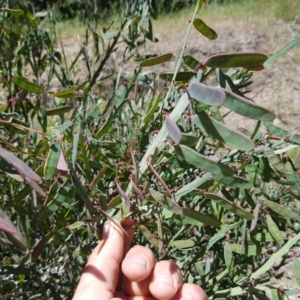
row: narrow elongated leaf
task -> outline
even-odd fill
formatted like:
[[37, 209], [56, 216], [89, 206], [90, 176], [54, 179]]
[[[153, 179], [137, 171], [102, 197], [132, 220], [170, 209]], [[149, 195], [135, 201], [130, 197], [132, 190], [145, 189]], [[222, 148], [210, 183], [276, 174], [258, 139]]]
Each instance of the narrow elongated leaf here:
[[176, 123], [172, 120], [171, 120], [169, 116], [166, 116], [165, 121], [166, 128], [169, 134], [173, 141], [177, 144], [179, 144], [181, 139], [181, 132], [179, 128]]
[[16, 227], [14, 225], [8, 218], [8, 217], [3, 218], [3, 212], [4, 211], [0, 210], [0, 231], [2, 231], [8, 233], [14, 234], [18, 233], [18, 231]]
[[289, 249], [297, 243], [300, 239], [300, 233], [299, 233], [293, 237], [294, 238], [289, 239], [287, 243], [283, 246], [268, 259], [266, 263], [257, 270], [251, 274], [250, 279], [256, 280], [258, 278], [262, 275], [270, 270], [274, 263], [275, 263], [283, 256], [288, 253]]
[[295, 258], [294, 256], [293, 261], [293, 266], [294, 272], [298, 285], [300, 285], [300, 262], [299, 258]]
[[283, 216], [288, 219], [293, 219], [298, 221], [299, 223], [300, 221], [300, 217], [299, 213], [293, 211], [279, 204], [269, 200], [265, 200], [268, 207], [275, 212], [282, 216]]
[[275, 114], [271, 111], [250, 101], [231, 92], [227, 90], [223, 90], [226, 94], [226, 101], [224, 102], [224, 106], [233, 111], [239, 114], [247, 117], [253, 119], [261, 121], [273, 121], [275, 117]]
[[167, 53], [169, 54], [166, 54], [147, 59], [141, 62], [141, 66], [144, 67], [149, 67], [164, 63], [172, 59], [173, 55], [172, 53]]
[[60, 143], [54, 143], [56, 144], [52, 144], [47, 156], [45, 165], [44, 166], [44, 176], [46, 180], [48, 180], [53, 177], [54, 174], [57, 167], [61, 152], [61, 148]]
[[223, 124], [211, 118], [203, 111], [196, 115], [192, 116], [191, 121], [201, 129], [205, 131], [210, 135], [216, 139], [224, 143], [230, 147], [241, 150], [245, 151], [249, 151], [253, 149], [255, 145], [249, 138], [240, 133], [229, 128]]
[[11, 79], [17, 86], [26, 91], [37, 94], [41, 94], [43, 92], [43, 88], [40, 86], [25, 79], [21, 77], [16, 76]]
[[[256, 241], [261, 242], [273, 242], [274, 240], [273, 236], [269, 233], [256, 233], [254, 237]], [[280, 232], [280, 233], [283, 239], [287, 238], [285, 237], [287, 236], [285, 232], [281, 231]]]
[[188, 92], [191, 98], [195, 99], [195, 100], [205, 104], [215, 106], [219, 106], [223, 105], [226, 99], [226, 95], [224, 91], [224, 90], [217, 88], [211, 87], [200, 83], [194, 82], [193, 82], [189, 85], [188, 90]]
[[300, 196], [300, 180], [298, 174], [294, 171], [293, 167], [289, 161], [288, 160], [285, 164], [285, 170], [286, 178], [288, 182], [292, 193], [296, 196]]
[[279, 246], [283, 245], [284, 244], [284, 240], [276, 224], [273, 220], [271, 216], [269, 215], [266, 216], [268, 229], [270, 233]]
[[207, 173], [202, 176], [203, 177], [198, 177], [191, 182], [185, 185], [175, 193], [175, 199], [178, 200], [183, 196], [193, 191], [197, 188], [202, 189], [206, 189], [210, 187], [214, 184], [214, 181], [211, 174], [209, 173]]
[[42, 181], [41, 177], [37, 174], [26, 164], [11, 153], [0, 147], [0, 157], [1, 157], [13, 166], [19, 173], [23, 178], [27, 177], [35, 181], [40, 182]]
[[149, 189], [149, 190], [151, 197], [163, 207], [176, 214], [182, 214], [182, 208], [174, 201], [165, 195], [159, 192], [152, 189]]
[[196, 67], [200, 65], [200, 62], [192, 56], [188, 55], [184, 56], [183, 55], [183, 60], [186, 65], [190, 68], [194, 70]]
[[48, 93], [54, 97], [61, 98], [71, 98], [75, 96], [75, 92], [78, 88], [78, 86], [74, 86], [76, 87], [71, 87], [71, 88], [55, 92], [48, 91]]
[[196, 12], [198, 13], [201, 9], [203, 1], [201, 0], [197, 0], [197, 7]]
[[174, 146], [176, 151], [181, 157], [185, 159], [185, 161], [194, 166], [197, 168], [211, 172], [213, 174], [224, 176], [231, 176], [235, 173], [232, 169], [225, 165], [210, 159], [197, 152], [186, 146], [182, 145], [176, 145]]
[[264, 146], [264, 151], [266, 155], [267, 159], [268, 157], [269, 162], [273, 167], [273, 168], [281, 174], [283, 174], [285, 173], [285, 169], [284, 165], [280, 159], [279, 158], [277, 154], [270, 148], [266, 146]]
[[159, 248], [160, 243], [157, 237], [152, 234], [144, 225], [139, 225], [138, 227], [141, 232], [150, 243], [158, 250]]
[[268, 250], [258, 245], [246, 245], [234, 244], [230, 244], [230, 246], [233, 252], [235, 252], [239, 254], [243, 254], [247, 256], [255, 256], [260, 255], [266, 252]]
[[[191, 80], [195, 75], [196, 77], [196, 72], [192, 71], [181, 71], [183, 72], [178, 72], [175, 77], [175, 81], [181, 81], [185, 82]], [[174, 73], [166, 72], [162, 73], [160, 73], [160, 78], [167, 81], [172, 81], [174, 77]]]
[[299, 145], [300, 145], [300, 134], [295, 134], [291, 136], [291, 142], [295, 143]]
[[246, 179], [235, 175], [228, 177], [216, 175], [212, 176], [215, 180], [224, 184], [236, 187], [243, 189], [248, 189], [254, 186], [253, 185], [250, 181], [249, 181]]
[[189, 223], [192, 224], [189, 221], [189, 219], [195, 220], [197, 222], [203, 223], [203, 224], [215, 227], [219, 227], [222, 225], [221, 221], [220, 221], [209, 215], [207, 215], [189, 208], [182, 208], [183, 214], [182, 218], [183, 222]]
[[300, 44], [300, 36], [291, 41], [276, 53], [270, 57], [265, 61], [263, 65], [266, 67], [267, 66], [273, 63], [295, 47], [299, 46]]
[[66, 226], [66, 228], [69, 228], [67, 229], [72, 230], [80, 228], [86, 224], [84, 221], [77, 221], [74, 223]]
[[183, 133], [181, 131], [181, 135], [180, 144], [182, 144], [188, 146], [194, 146], [198, 143], [199, 139], [200, 138], [189, 134]]
[[12, 15], [16, 16], [20, 16], [24, 14], [24, 11], [19, 9], [13, 9], [3, 8], [3, 12], [4, 11]]
[[66, 185], [64, 185], [58, 190], [56, 195], [54, 197], [50, 202], [46, 204], [46, 206], [42, 208], [38, 215], [38, 219], [42, 220], [46, 219], [56, 212], [62, 205], [65, 200], [68, 196], [70, 191], [70, 187]]
[[26, 241], [19, 231], [10, 220], [3, 210], [1, 208], [0, 210], [0, 230], [1, 230], [5, 233], [7, 237], [13, 244], [16, 247], [22, 251], [26, 251], [27, 250], [27, 246]]
[[208, 38], [208, 39], [213, 40], [217, 39], [218, 36], [216, 32], [208, 26], [207, 26], [205, 22], [200, 19], [196, 18], [193, 23], [194, 27], [203, 35]]
[[224, 224], [220, 227], [222, 228], [218, 230], [217, 233], [212, 236], [209, 240], [205, 248], [206, 253], [210, 248], [220, 240], [223, 239], [227, 232], [228, 232], [241, 225], [243, 221], [244, 220], [241, 220], [237, 222], [229, 225], [228, 224]]
[[178, 249], [192, 248], [192, 247], [196, 246], [196, 239], [194, 238], [190, 238], [192, 239], [182, 240], [176, 240], [171, 242], [170, 245], [172, 247]]
[[247, 67], [252, 67], [252, 68], [263, 64], [267, 59], [268, 58], [265, 54], [261, 53], [254, 53], [256, 52], [250, 53], [243, 53], [238, 52], [234, 53], [230, 53], [220, 54], [213, 55], [207, 58], [207, 59], [204, 63], [206, 66], [214, 68], [226, 68]]
[[269, 122], [264, 122], [264, 125], [269, 132], [273, 134], [281, 137], [284, 138], [291, 135], [290, 134], [288, 131], [287, 131], [281, 128], [276, 126], [273, 124]]
[[254, 216], [250, 213], [241, 207], [230, 201], [224, 198], [212, 193], [208, 193], [204, 192], [205, 197], [210, 199], [227, 210], [245, 219], [250, 220], [254, 219]]
[[226, 267], [229, 272], [232, 269], [233, 265], [233, 255], [232, 250], [228, 242], [225, 242], [224, 245], [224, 258]]
[[32, 187], [36, 192], [36, 193], [42, 197], [46, 197], [46, 194], [42, 188], [34, 181], [32, 179], [25, 176], [25, 178], [24, 178], [26, 183]]
[[46, 110], [47, 117], [48, 116], [61, 115], [67, 113], [71, 111], [76, 108], [73, 106], [64, 106], [62, 107], [51, 109]]

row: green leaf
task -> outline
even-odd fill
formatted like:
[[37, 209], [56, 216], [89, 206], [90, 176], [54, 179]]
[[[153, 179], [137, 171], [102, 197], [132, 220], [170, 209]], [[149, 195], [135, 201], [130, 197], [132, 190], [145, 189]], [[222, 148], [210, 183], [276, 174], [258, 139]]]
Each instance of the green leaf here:
[[239, 114], [247, 117], [253, 119], [261, 121], [273, 121], [275, 117], [275, 114], [271, 111], [250, 101], [231, 92], [227, 90], [223, 90], [226, 94], [226, 101], [224, 102], [224, 106], [233, 111]]
[[250, 277], [250, 279], [255, 280], [265, 273], [269, 272], [274, 263], [275, 263], [282, 257], [286, 254], [288, 253], [289, 249], [297, 243], [300, 239], [300, 233], [299, 233], [293, 237], [294, 238], [289, 239], [287, 243], [283, 246], [268, 259], [267, 262], [264, 263], [264, 265], [254, 272], [252, 274]]
[[292, 134], [290, 141], [291, 139], [291, 142], [295, 143], [299, 145], [300, 145], [300, 134], [294, 134], [293, 136]]
[[226, 99], [226, 95], [224, 91], [221, 89], [208, 86], [200, 83], [194, 82], [193, 82], [189, 85], [188, 90], [188, 92], [191, 98], [195, 99], [195, 100], [205, 104], [215, 106], [219, 106], [223, 105]]
[[214, 68], [229, 68], [244, 67], [251, 68], [262, 65], [267, 59], [268, 58], [265, 54], [261, 53], [254, 53], [256, 52], [250, 53], [243, 53], [237, 52], [235, 53], [231, 53], [219, 54], [213, 55], [207, 58], [207, 59], [204, 63], [206, 66]]
[[300, 180], [298, 175], [294, 170], [292, 165], [288, 160], [285, 164], [285, 172], [287, 181], [288, 181], [291, 192], [296, 196], [300, 196]]
[[[190, 80], [195, 76], [196, 76], [196, 72], [192, 71], [182, 71], [177, 73], [174, 80], [177, 81], [181, 81], [186, 82]], [[160, 78], [167, 81], [172, 81], [174, 77], [174, 73], [170, 72], [163, 72], [165, 73], [160, 73]]]
[[178, 200], [183, 196], [193, 191], [197, 188], [202, 189], [206, 189], [210, 187], [214, 184], [214, 181], [211, 174], [209, 173], [207, 173], [202, 176], [203, 177], [198, 177], [191, 182], [185, 185], [175, 193], [175, 199]]
[[260, 255], [264, 253], [266, 253], [267, 249], [264, 248], [259, 245], [250, 245], [230, 244], [230, 246], [233, 252], [234, 252], [248, 256], [255, 256]]
[[5, 8], [2, 10], [12, 15], [16, 16], [20, 16], [24, 14], [24, 11], [19, 9], [11, 9]]
[[241, 150], [245, 151], [249, 151], [253, 149], [255, 145], [249, 138], [240, 133], [229, 128], [223, 124], [211, 118], [203, 111], [196, 115], [192, 116], [191, 121], [201, 129], [211, 136], [232, 148]]
[[285, 173], [285, 169], [284, 165], [280, 159], [279, 158], [277, 154], [270, 148], [266, 146], [263, 147], [266, 157], [268, 158], [269, 162], [273, 167], [275, 170], [281, 174], [283, 174]]
[[13, 76], [11, 80], [16, 84], [16, 85], [22, 89], [32, 93], [39, 94], [40, 94], [43, 92], [43, 88], [40, 86], [31, 82], [26, 80], [26, 79], [16, 76], [14, 78]]
[[246, 179], [235, 175], [228, 177], [226, 177], [218, 175], [215, 175], [213, 176], [215, 180], [222, 183], [226, 185], [232, 186], [243, 189], [248, 189], [254, 186], [253, 185], [250, 181], [249, 181]]
[[202, 6], [203, 0], [197, 0], [197, 4], [196, 13], [197, 13], [201, 10]]
[[71, 106], [62, 106], [62, 107], [51, 109], [46, 110], [47, 117], [48, 116], [61, 115], [69, 112], [76, 108], [77, 107]]
[[299, 213], [293, 211], [285, 207], [281, 206], [281, 205], [269, 200], [265, 200], [268, 207], [275, 212], [282, 216], [283, 216], [288, 219], [293, 219], [298, 221], [299, 223], [300, 221], [300, 217]]
[[153, 246], [158, 250], [160, 245], [160, 241], [147, 229], [149, 228], [147, 228], [143, 225], [139, 225], [138, 227], [141, 232], [150, 243]]
[[294, 257], [293, 260], [293, 266], [294, 272], [298, 285], [300, 285], [300, 262], [299, 258]]
[[[274, 240], [273, 236], [269, 233], [258, 233], [254, 235], [254, 239], [259, 242], [273, 242]], [[285, 239], [287, 235], [286, 234], [285, 232], [281, 231], [280, 231], [282, 238]]]
[[54, 97], [61, 98], [71, 98], [75, 96], [75, 91], [78, 90], [79, 87], [78, 86], [74, 86], [74, 87], [56, 92], [52, 92], [48, 91], [48, 93]]
[[228, 224], [224, 224], [222, 225], [220, 230], [216, 231], [218, 232], [212, 236], [209, 240], [205, 248], [205, 252], [206, 252], [216, 243], [220, 240], [224, 238], [227, 232], [231, 231], [232, 230], [237, 227], [241, 226], [243, 221], [244, 220], [241, 220], [237, 222], [229, 225]]
[[87, 224], [83, 221], [76, 221], [76, 222], [66, 226], [66, 228], [69, 228], [67, 229], [72, 230], [80, 228], [83, 226], [84, 226]]
[[186, 146], [182, 145], [175, 145], [174, 147], [176, 151], [181, 157], [185, 159], [186, 162], [200, 169], [205, 170], [212, 173], [213, 174], [224, 176], [231, 176], [235, 173], [232, 169], [225, 165], [210, 159], [205, 156]]
[[221, 221], [220, 221], [209, 215], [207, 215], [189, 208], [182, 208], [183, 213], [182, 220], [184, 223], [195, 224], [193, 221], [196, 221], [196, 225], [199, 222], [204, 224], [207, 225], [215, 227], [219, 227], [222, 225]]
[[229, 272], [233, 267], [233, 255], [232, 250], [228, 242], [225, 242], [224, 245], [224, 258], [226, 267]]
[[54, 143], [56, 144], [52, 144], [48, 153], [44, 167], [44, 176], [46, 180], [48, 180], [52, 178], [56, 170], [57, 166], [61, 151], [61, 148], [60, 143]]
[[278, 228], [276, 224], [273, 220], [271, 216], [269, 215], [266, 216], [266, 217], [268, 229], [270, 233], [279, 246], [282, 246], [284, 244], [284, 240], [281, 233]]
[[184, 57], [183, 55], [183, 60], [186, 65], [190, 68], [194, 70], [195, 68], [196, 70], [196, 67], [200, 65], [200, 62], [196, 59], [190, 55], [185, 55]]
[[51, 201], [48, 204], [46, 200], [46, 204], [39, 213], [37, 217], [38, 219], [42, 220], [46, 219], [55, 213], [62, 205], [65, 200], [69, 197], [70, 193], [70, 187], [66, 185], [65, 185], [61, 187], [60, 188], [57, 192], [57, 193]]
[[179, 143], [187, 146], [194, 146], [198, 143], [199, 139], [199, 137], [194, 136], [190, 134], [182, 133], [181, 131], [181, 138]]
[[288, 131], [287, 131], [281, 128], [276, 126], [273, 124], [269, 122], [264, 122], [264, 125], [269, 132], [277, 136], [279, 136], [283, 138], [285, 138], [291, 135], [290, 134]]
[[200, 19], [196, 18], [193, 23], [194, 27], [203, 35], [208, 38], [208, 39], [213, 40], [217, 39], [218, 36], [216, 32], [208, 26], [205, 23], [205, 22]]
[[154, 201], [158, 202], [161, 206], [176, 214], [182, 214], [182, 208], [174, 201], [165, 195], [161, 193], [150, 188], [149, 190], [150, 194]]
[[230, 201], [224, 198], [212, 193], [209, 193], [203, 192], [203, 194], [205, 197], [210, 199], [227, 210], [237, 215], [238, 216], [248, 220], [250, 220], [254, 219], [254, 216], [250, 213], [241, 207]]
[[295, 47], [299, 46], [300, 44], [300, 36], [291, 41], [276, 53], [270, 57], [265, 61], [263, 65], [266, 67], [267, 66], [273, 63], [277, 60], [283, 56], [288, 52]]
[[183, 240], [178, 240], [172, 241], [170, 242], [170, 246], [174, 248], [179, 249], [191, 248], [195, 246], [196, 246], [196, 238], [189, 238], [191, 239]]
[[164, 63], [172, 59], [173, 58], [173, 54], [171, 53], [167, 53], [169, 54], [166, 54], [147, 59], [141, 62], [141, 66], [144, 67], [149, 67]]

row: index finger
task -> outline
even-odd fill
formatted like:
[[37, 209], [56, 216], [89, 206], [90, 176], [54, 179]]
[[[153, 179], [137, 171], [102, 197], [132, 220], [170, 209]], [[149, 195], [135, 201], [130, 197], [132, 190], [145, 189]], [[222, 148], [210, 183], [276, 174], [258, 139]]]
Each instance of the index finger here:
[[[86, 299], [92, 300], [97, 299], [101, 296], [101, 299], [106, 300], [113, 298], [117, 283], [120, 269], [120, 264], [123, 258], [125, 248], [129, 248], [133, 237], [134, 230], [128, 221], [124, 224], [124, 228], [128, 236], [125, 237], [123, 232], [117, 225], [110, 221], [106, 222], [104, 227], [103, 238], [96, 248], [93, 251], [89, 258], [86, 266], [84, 270], [75, 294], [73, 300]], [[134, 220], [131, 220], [131, 224], [133, 224]]]

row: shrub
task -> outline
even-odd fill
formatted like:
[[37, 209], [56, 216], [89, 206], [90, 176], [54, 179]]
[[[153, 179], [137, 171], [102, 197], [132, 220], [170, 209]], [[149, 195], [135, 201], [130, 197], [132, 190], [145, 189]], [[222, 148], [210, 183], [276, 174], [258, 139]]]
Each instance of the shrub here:
[[[206, 290], [211, 299], [237, 298], [244, 299], [261, 299], [267, 290], [274, 299], [282, 299], [281, 293], [293, 294], [293, 288], [286, 292], [269, 284], [279, 277], [272, 268], [277, 259], [287, 260], [294, 255], [289, 250], [296, 246], [300, 238], [299, 227], [299, 135], [293, 135], [271, 123], [275, 116], [271, 111], [245, 97], [253, 72], [263, 69], [299, 43], [299, 39], [294, 40], [281, 51], [269, 59], [262, 53], [229, 53], [210, 56], [201, 62], [184, 52], [192, 26], [209, 39], [217, 39], [217, 33], [197, 17], [203, 3], [199, 0], [182, 45], [182, 51], [176, 59], [172, 53], [156, 56], [150, 53], [146, 58], [139, 49], [149, 40], [155, 41], [151, 20], [154, 16], [148, 2], [137, 0], [122, 6], [122, 18], [117, 30], [110, 26], [100, 29], [97, 13], [88, 21], [85, 39], [79, 52], [70, 63], [63, 50], [58, 50], [54, 19], [50, 11], [33, 13], [20, 2], [16, 6], [2, 9], [0, 39], [3, 50], [0, 62], [2, 87], [0, 167], [2, 171], [0, 179], [2, 189], [0, 218], [2, 250], [0, 254], [1, 262], [1, 294], [4, 299], [27, 299], [31, 297], [46, 299], [68, 299], [72, 296], [87, 257], [101, 236], [101, 228], [107, 218], [120, 222], [128, 218], [136, 218], [138, 228], [134, 242], [151, 247], [159, 258], [167, 258], [176, 261], [183, 271], [185, 281], [197, 283]], [[120, 42], [125, 45], [121, 65], [132, 58], [138, 61], [135, 70], [122, 81], [119, 69], [108, 63]], [[226, 126], [226, 117], [231, 111], [258, 122], [254, 130], [235, 131]], [[173, 73], [157, 72], [155, 66], [175, 60], [176, 67]], [[84, 60], [87, 77], [81, 81], [75, 67], [80, 58]], [[218, 87], [207, 85], [208, 79], [216, 73]], [[50, 90], [54, 78], [59, 82], [59, 90]], [[295, 277], [299, 272], [299, 260], [294, 258]], [[262, 125], [268, 130], [263, 134]], [[93, 53], [87, 51], [90, 44]]]

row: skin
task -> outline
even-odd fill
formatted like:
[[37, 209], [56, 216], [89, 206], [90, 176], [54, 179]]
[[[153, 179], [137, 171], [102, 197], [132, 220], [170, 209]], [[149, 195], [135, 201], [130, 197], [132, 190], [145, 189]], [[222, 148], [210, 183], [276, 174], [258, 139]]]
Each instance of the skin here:
[[127, 220], [123, 227], [127, 235], [113, 223], [109, 221], [105, 225], [103, 234], [103, 238], [90, 256], [79, 283], [75, 294], [73, 300], [83, 300], [81, 299], [94, 300], [98, 299], [105, 300], [166, 300], [170, 299], [175, 300], [208, 300], [204, 291], [197, 285], [183, 283], [181, 272], [177, 265], [169, 261], [162, 261], [156, 262], [153, 252], [149, 249], [145, 247], [139, 246], [130, 247], [134, 233], [133, 220]]

